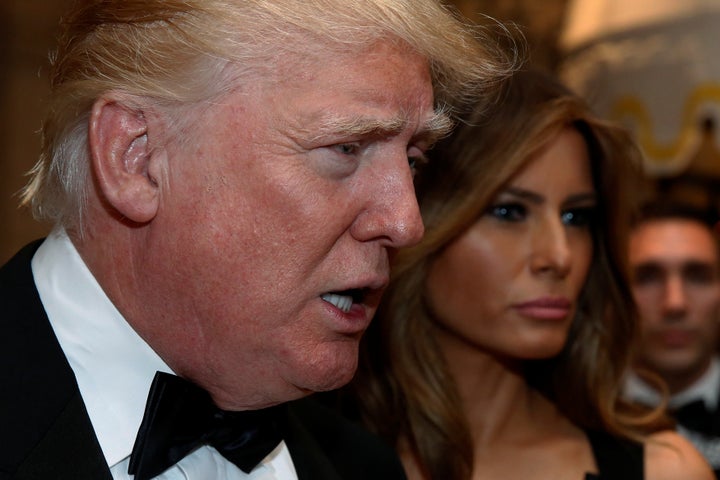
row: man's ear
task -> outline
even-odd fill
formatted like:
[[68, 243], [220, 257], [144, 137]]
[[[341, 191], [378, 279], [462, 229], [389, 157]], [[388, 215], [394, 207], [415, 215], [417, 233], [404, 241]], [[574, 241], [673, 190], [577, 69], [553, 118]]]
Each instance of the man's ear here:
[[148, 146], [148, 123], [142, 110], [128, 102], [123, 97], [109, 94], [98, 99], [92, 107], [89, 125], [89, 141], [91, 160], [101, 194], [113, 208], [123, 216], [136, 223], [146, 223], [154, 218], [159, 208], [161, 179], [155, 177], [162, 174], [163, 167], [154, 164], [161, 161]]

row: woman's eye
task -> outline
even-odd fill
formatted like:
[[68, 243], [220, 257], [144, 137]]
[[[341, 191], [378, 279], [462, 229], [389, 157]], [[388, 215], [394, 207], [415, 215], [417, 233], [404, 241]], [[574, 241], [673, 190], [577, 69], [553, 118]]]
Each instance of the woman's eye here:
[[578, 208], [569, 210], [562, 212], [561, 216], [563, 224], [576, 227], [585, 227], [590, 225], [593, 221], [595, 217], [596, 211], [595, 207], [586, 207], [584, 208]]
[[515, 222], [523, 220], [526, 216], [526, 208], [519, 204], [499, 204], [490, 207], [488, 214], [493, 217], [502, 221]]

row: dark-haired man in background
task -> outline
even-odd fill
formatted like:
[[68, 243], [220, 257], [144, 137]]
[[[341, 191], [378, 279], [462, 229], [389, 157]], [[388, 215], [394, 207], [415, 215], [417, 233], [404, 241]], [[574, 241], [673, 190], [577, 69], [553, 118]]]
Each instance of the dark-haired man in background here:
[[[635, 368], [637, 372], [647, 370], [660, 376], [669, 390], [669, 410], [678, 422], [678, 428], [704, 455], [718, 475], [720, 471], [720, 361], [717, 354], [718, 336], [720, 329], [720, 251], [714, 226], [716, 220], [705, 211], [686, 204], [660, 201], [646, 206], [632, 231], [629, 248], [633, 292], [639, 310], [641, 333], [635, 356]], [[626, 392], [629, 397], [649, 405], [657, 405], [660, 400], [660, 392], [634, 372], [628, 376]]]

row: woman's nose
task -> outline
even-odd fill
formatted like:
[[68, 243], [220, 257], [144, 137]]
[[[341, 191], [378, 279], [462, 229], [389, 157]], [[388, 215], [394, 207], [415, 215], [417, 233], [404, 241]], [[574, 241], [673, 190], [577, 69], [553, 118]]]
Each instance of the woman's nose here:
[[559, 277], [565, 277], [569, 273], [571, 265], [571, 252], [567, 229], [558, 218], [558, 221], [545, 222], [541, 225], [536, 225], [532, 234], [531, 269], [537, 273], [551, 273]]

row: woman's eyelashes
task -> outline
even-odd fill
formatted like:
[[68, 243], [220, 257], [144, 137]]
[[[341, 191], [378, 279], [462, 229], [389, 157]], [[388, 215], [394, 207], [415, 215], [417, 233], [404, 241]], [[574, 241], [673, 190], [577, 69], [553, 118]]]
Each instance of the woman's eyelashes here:
[[[519, 202], [504, 202], [494, 204], [486, 211], [486, 215], [504, 222], [520, 222], [526, 220], [531, 213], [531, 208]], [[570, 227], [576, 227], [583, 228], [591, 225], [596, 216], [596, 206], [588, 206], [576, 207], [565, 209], [559, 212], [559, 216], [563, 224]]]
[[568, 226], [584, 228], [589, 226], [595, 221], [597, 208], [593, 205], [578, 207], [564, 210], [561, 215], [562, 223]]
[[527, 208], [523, 205], [519, 203], [498, 203], [490, 207], [487, 212], [488, 215], [496, 219], [507, 222], [518, 222], [524, 220], [527, 215]]

